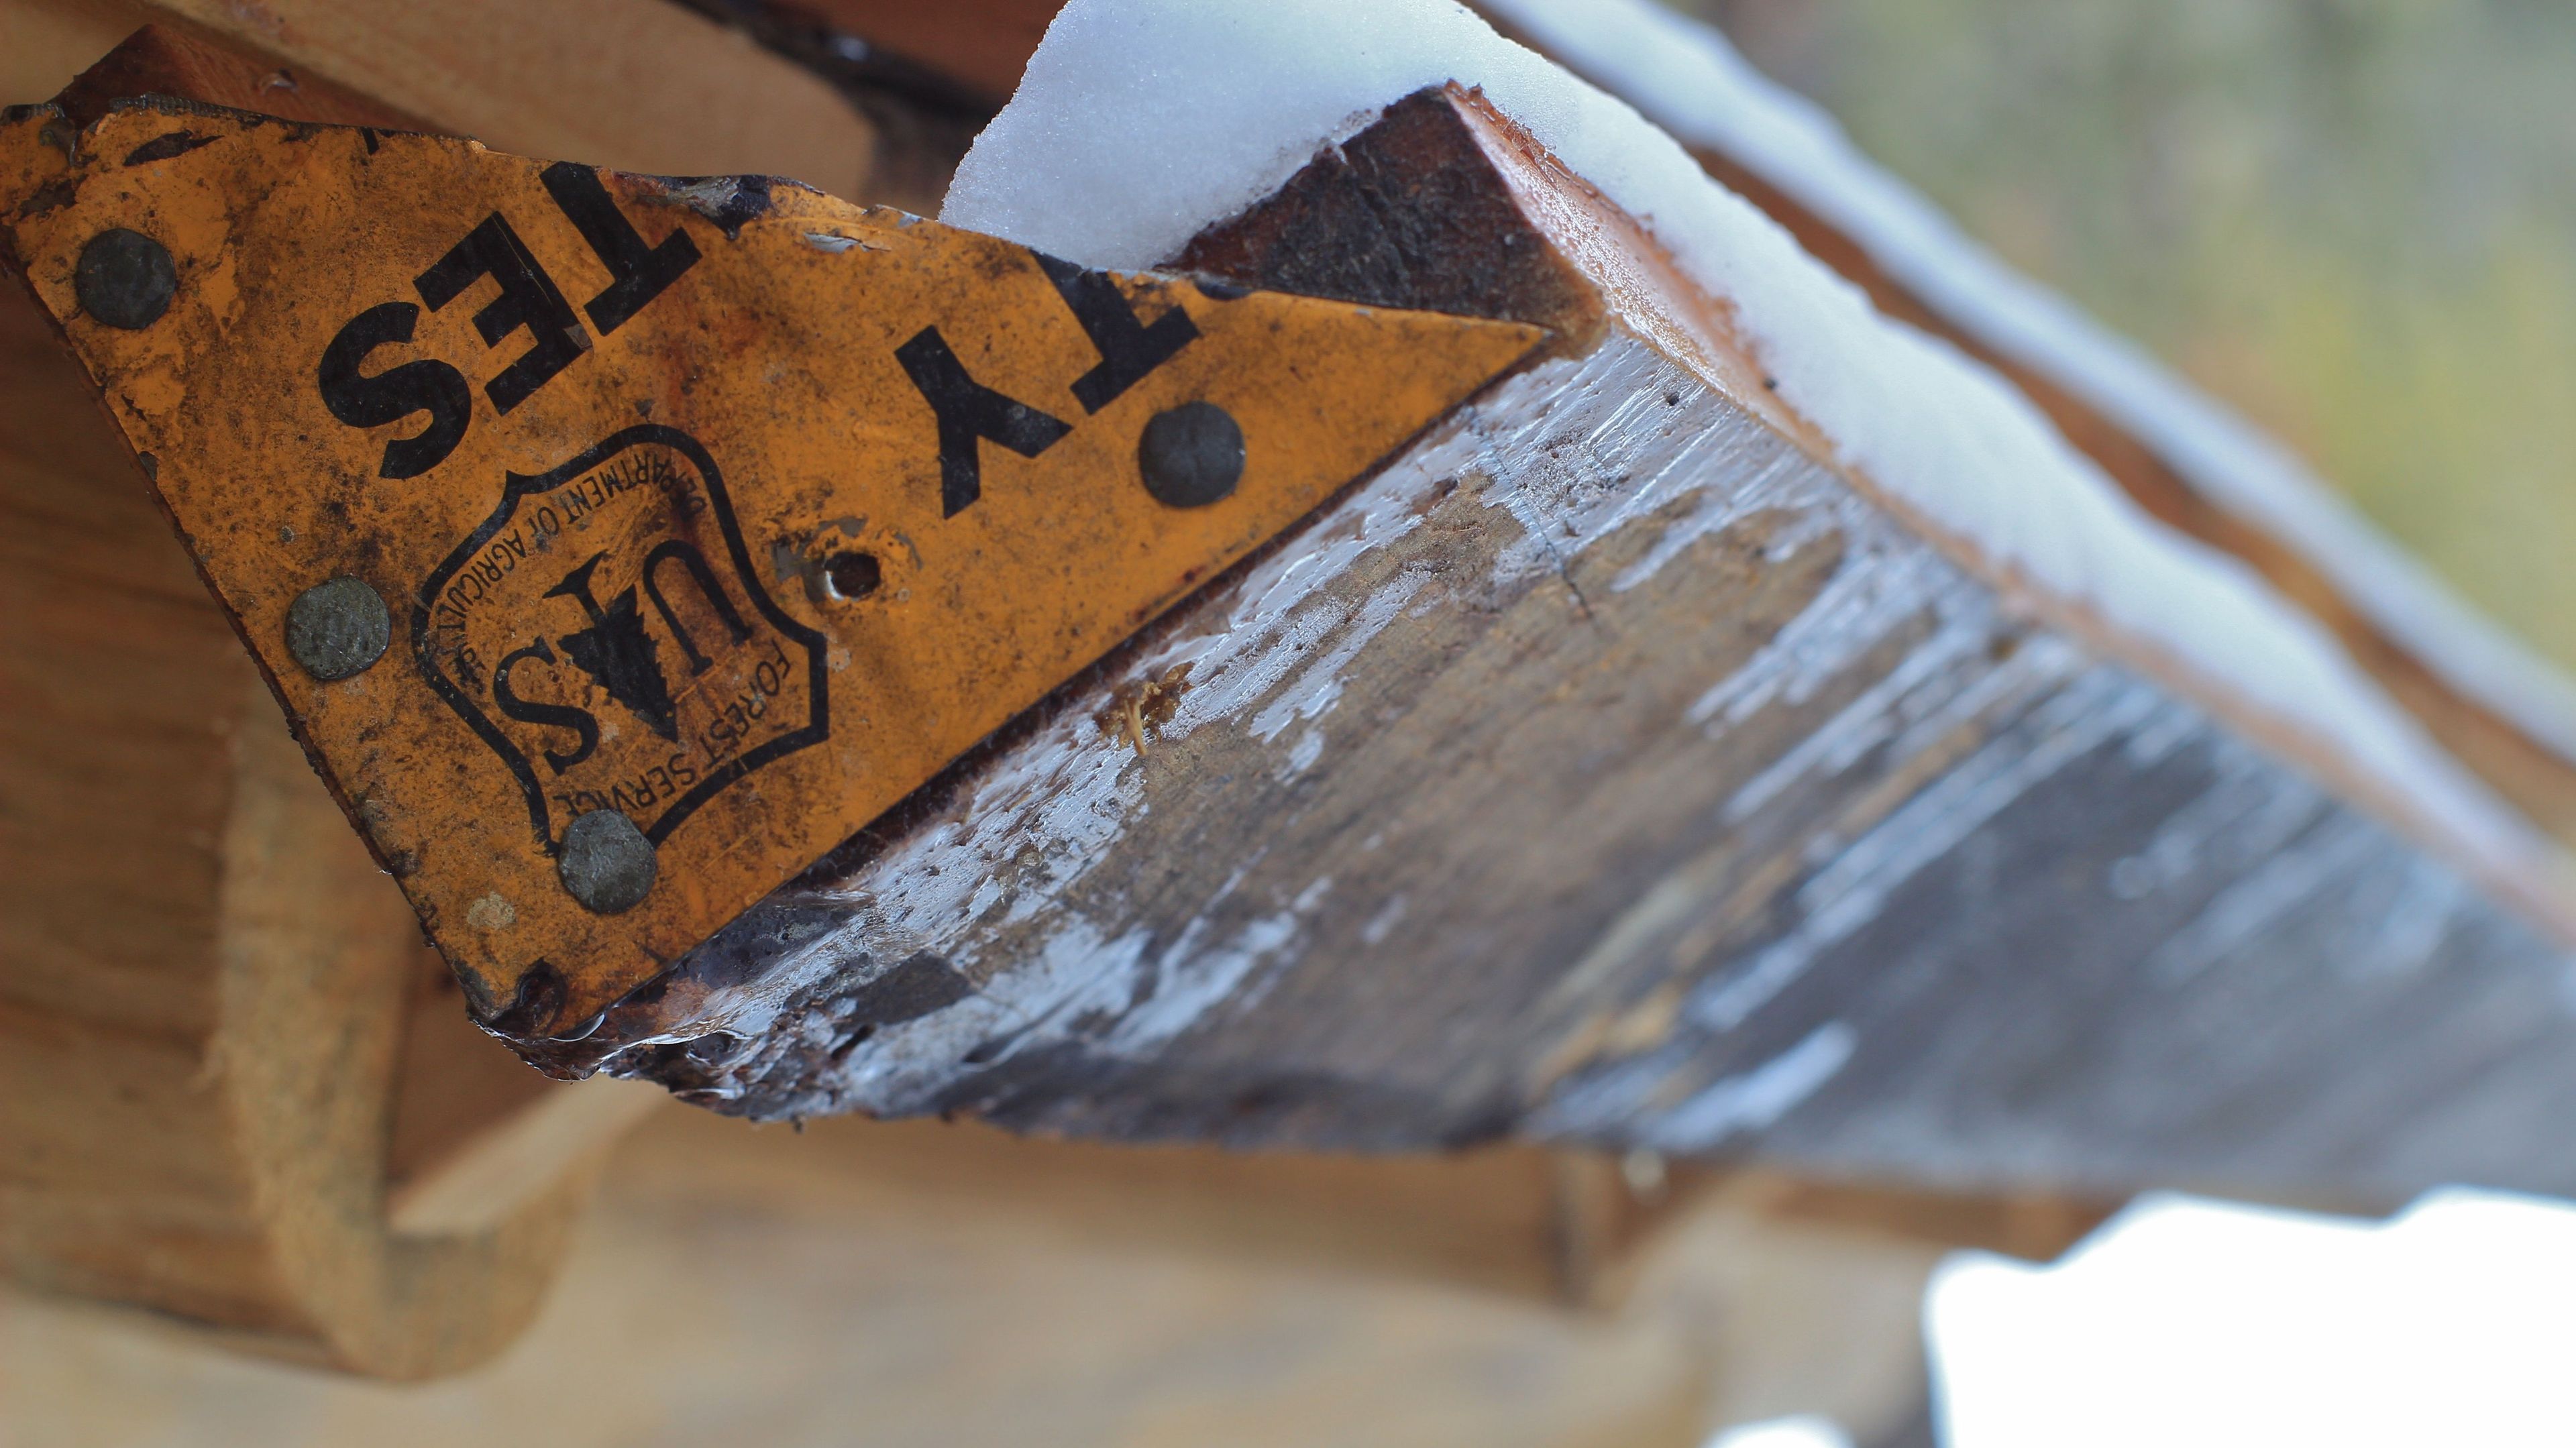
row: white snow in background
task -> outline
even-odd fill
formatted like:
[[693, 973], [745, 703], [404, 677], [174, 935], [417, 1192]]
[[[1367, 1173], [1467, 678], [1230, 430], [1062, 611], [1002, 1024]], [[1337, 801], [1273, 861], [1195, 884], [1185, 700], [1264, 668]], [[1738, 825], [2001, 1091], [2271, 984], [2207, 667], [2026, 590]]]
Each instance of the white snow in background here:
[[1886, 273], [1970, 336], [2050, 378], [2138, 438], [2200, 493], [2276, 535], [2324, 573], [2345, 597], [2428, 668], [2562, 753], [2576, 758], [2576, 684], [2477, 613], [2309, 472], [2291, 453], [2048, 290], [2013, 271], [1957, 229], [1947, 216], [1859, 152], [1825, 111], [1755, 70], [1715, 29], [1645, 0], [1482, 0], [1482, 6], [1577, 70], [1608, 85], [1683, 142], [1716, 150], [1785, 193], [1858, 244]]
[[958, 171], [943, 217], [1093, 266], [1138, 269], [1171, 254], [1194, 232], [1273, 190], [1325, 144], [1353, 133], [1386, 103], [1449, 79], [1478, 86], [1572, 169], [1649, 226], [1692, 278], [1726, 302], [1783, 397], [1834, 442], [1841, 463], [1971, 545], [1997, 567], [2091, 610], [2331, 749], [2490, 869], [2526, 869], [2549, 851], [2523, 820], [2423, 736], [2316, 624], [2241, 563], [2155, 523], [2012, 387], [1947, 344], [1880, 316], [1857, 289], [1803, 253], [1781, 227], [1709, 178], [1681, 146], [1630, 108], [1513, 42], [1449, 0], [1074, 0], [1054, 20], [1013, 101], [986, 129]]
[[2576, 1443], [2576, 1207], [2537, 1199], [2453, 1190], [2432, 1194], [2387, 1224], [2168, 1196], [2141, 1198], [2051, 1268], [1974, 1252], [1954, 1253], [1933, 1276], [1924, 1309], [1946, 1448], [2272, 1448], [2299, 1443], [2358, 1448]]
[[1851, 1448], [1851, 1439], [1834, 1422], [1818, 1416], [1804, 1414], [1737, 1426], [1721, 1432], [1710, 1440], [1705, 1448]]

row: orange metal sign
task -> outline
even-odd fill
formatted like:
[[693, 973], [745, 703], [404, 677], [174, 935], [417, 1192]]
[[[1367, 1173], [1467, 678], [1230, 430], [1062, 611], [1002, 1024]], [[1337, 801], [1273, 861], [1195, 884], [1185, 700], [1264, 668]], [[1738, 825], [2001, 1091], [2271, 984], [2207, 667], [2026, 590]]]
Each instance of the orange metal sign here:
[[1179, 597], [1305, 512], [1532, 350], [1531, 328], [1081, 271], [1013, 244], [763, 181], [671, 182], [505, 156], [467, 141], [138, 107], [77, 134], [45, 109], [0, 123], [0, 214], [10, 261], [61, 325], [317, 762], [489, 1019], [520, 1035], [564, 1034], [652, 975]]

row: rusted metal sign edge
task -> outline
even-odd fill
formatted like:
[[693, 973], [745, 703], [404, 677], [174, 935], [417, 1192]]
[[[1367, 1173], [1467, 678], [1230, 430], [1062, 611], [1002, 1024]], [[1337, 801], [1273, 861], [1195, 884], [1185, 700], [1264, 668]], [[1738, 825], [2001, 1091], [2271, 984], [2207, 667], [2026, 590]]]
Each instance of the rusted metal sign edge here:
[[524, 1038], [573, 1032], [1169, 605], [1300, 517], [1540, 345], [1540, 328], [1079, 270], [1010, 243], [756, 178], [680, 182], [506, 156], [465, 140], [131, 106], [78, 133], [45, 107], [0, 120], [0, 205], [10, 262], [62, 328], [313, 757], [490, 1022]]

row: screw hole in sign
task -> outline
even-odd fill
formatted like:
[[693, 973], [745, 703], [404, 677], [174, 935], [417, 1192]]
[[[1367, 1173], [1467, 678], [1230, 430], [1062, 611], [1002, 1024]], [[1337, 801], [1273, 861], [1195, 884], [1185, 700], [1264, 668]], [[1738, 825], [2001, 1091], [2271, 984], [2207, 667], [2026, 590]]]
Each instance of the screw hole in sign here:
[[859, 551], [839, 551], [826, 558], [823, 569], [824, 580], [831, 595], [839, 600], [858, 600], [874, 594], [882, 584], [882, 571], [878, 560], [870, 553]]

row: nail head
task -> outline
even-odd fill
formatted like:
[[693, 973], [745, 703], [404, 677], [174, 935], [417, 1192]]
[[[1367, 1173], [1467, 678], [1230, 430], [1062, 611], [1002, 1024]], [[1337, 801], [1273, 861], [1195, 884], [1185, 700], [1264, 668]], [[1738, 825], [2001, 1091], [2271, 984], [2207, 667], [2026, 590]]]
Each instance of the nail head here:
[[567, 891], [586, 908], [598, 914], [617, 914], [643, 901], [656, 879], [658, 864], [654, 846], [622, 811], [602, 808], [579, 815], [566, 827], [558, 863], [558, 874]]
[[1139, 446], [1139, 467], [1146, 489], [1158, 501], [1175, 508], [1193, 508], [1213, 504], [1232, 494], [1245, 468], [1245, 445], [1240, 427], [1227, 411], [1213, 403], [1191, 402], [1158, 414], [1146, 424]]
[[388, 650], [392, 624], [385, 601], [369, 584], [352, 576], [339, 576], [304, 591], [291, 604], [285, 631], [289, 653], [315, 680], [331, 682], [355, 676], [373, 665]]
[[102, 324], [126, 330], [145, 329], [165, 314], [176, 292], [175, 264], [168, 250], [155, 239], [127, 228], [112, 228], [93, 237], [83, 248], [75, 266], [75, 293], [83, 312]]

